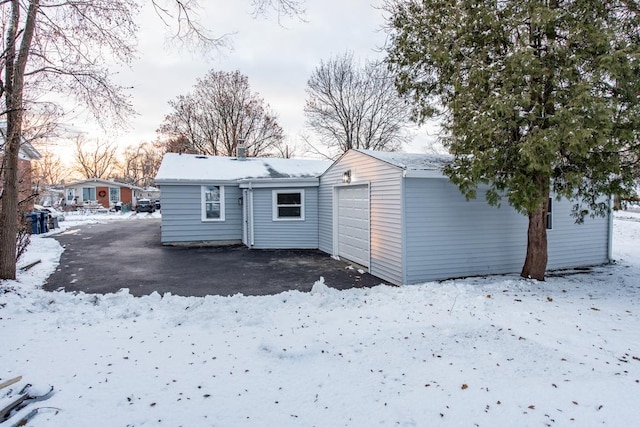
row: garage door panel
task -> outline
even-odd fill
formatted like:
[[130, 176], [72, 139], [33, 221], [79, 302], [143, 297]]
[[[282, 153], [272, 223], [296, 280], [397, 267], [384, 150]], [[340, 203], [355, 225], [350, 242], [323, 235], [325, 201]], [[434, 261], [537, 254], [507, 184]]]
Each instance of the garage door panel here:
[[369, 266], [369, 191], [368, 186], [352, 186], [338, 189], [337, 194], [338, 201], [337, 208], [338, 256], [342, 257], [367, 267]]

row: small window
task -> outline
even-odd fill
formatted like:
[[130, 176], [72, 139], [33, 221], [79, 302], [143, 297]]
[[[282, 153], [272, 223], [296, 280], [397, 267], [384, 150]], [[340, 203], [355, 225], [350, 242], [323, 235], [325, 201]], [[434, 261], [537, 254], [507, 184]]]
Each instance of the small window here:
[[202, 194], [201, 198], [202, 202], [202, 221], [224, 221], [225, 217], [224, 202], [224, 186], [202, 186]]
[[548, 203], [548, 207], [546, 217], [546, 229], [550, 231], [553, 227], [552, 208], [552, 198], [549, 198]]
[[273, 220], [304, 220], [304, 190], [297, 190], [293, 191], [287, 190], [278, 190], [273, 192]]

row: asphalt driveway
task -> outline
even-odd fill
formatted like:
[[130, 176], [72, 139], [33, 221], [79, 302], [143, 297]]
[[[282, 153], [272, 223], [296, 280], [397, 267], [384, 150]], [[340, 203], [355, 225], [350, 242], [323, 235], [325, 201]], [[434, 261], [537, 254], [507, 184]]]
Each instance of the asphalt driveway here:
[[106, 293], [115, 292], [122, 288], [129, 288], [131, 294], [138, 296], [147, 295], [155, 291], [161, 294], [168, 292], [184, 296], [229, 295], [240, 293], [247, 295], [262, 295], [275, 294], [289, 290], [309, 291], [315, 282], [322, 276], [328, 286], [339, 289], [374, 286], [384, 282], [367, 273], [362, 274], [345, 263], [334, 259], [318, 250], [250, 250], [243, 246], [208, 248], [163, 247], [160, 242], [160, 219], [146, 219], [87, 225], [52, 236], [65, 247], [58, 269], [49, 278], [44, 288], [48, 290], [61, 289], [91, 293]]

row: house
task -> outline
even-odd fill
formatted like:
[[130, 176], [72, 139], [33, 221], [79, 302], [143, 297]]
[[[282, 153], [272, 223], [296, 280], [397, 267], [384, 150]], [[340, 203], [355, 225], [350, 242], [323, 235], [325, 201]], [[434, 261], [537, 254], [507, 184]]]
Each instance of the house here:
[[244, 244], [253, 248], [318, 248], [318, 197], [319, 175], [332, 164], [326, 161], [271, 158], [237, 158], [168, 153], [164, 157], [156, 178], [156, 184], [161, 187], [162, 225], [161, 240], [163, 244]]
[[137, 200], [140, 196], [143, 189], [139, 187], [124, 183], [101, 179], [94, 178], [69, 183], [64, 186], [65, 196], [64, 202], [68, 206], [81, 206], [89, 203], [101, 205], [104, 208], [108, 209], [114, 206], [118, 203], [125, 205], [129, 205], [134, 208]]
[[[526, 252], [528, 219], [509, 206], [495, 207], [486, 204], [483, 188], [479, 189], [477, 199], [468, 201], [441, 171], [448, 157], [430, 155], [350, 150], [332, 164], [318, 163], [316, 168], [301, 160], [271, 159], [241, 160], [208, 156], [166, 155], [160, 168], [156, 182], [162, 186], [162, 240], [163, 244], [186, 243], [243, 243], [252, 248], [317, 248], [324, 252], [359, 264], [372, 274], [394, 284], [410, 284], [457, 277], [520, 272]], [[551, 211], [548, 217], [548, 236], [549, 270], [603, 264], [611, 259], [612, 218], [588, 218], [579, 226], [570, 215], [572, 202], [552, 199]], [[263, 168], [260, 172], [253, 169], [260, 164]]]
[[[34, 201], [31, 199], [37, 191], [33, 187], [31, 160], [40, 160], [41, 155], [29, 142], [23, 139], [20, 146], [18, 161], [18, 201], [22, 202], [20, 208], [23, 211], [28, 211], [32, 209]], [[4, 148], [6, 129], [6, 121], [0, 124], [0, 164], [3, 160]], [[0, 180], [0, 191], [2, 190], [3, 182], [4, 181]]]

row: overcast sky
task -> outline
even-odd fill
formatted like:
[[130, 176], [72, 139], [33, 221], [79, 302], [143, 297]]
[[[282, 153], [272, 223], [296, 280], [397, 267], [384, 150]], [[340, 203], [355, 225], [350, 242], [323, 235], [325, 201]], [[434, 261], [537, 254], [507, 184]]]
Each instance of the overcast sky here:
[[[122, 146], [156, 139], [156, 130], [169, 111], [168, 101], [191, 90], [197, 78], [203, 77], [208, 70], [225, 71], [237, 70], [248, 76], [250, 85], [272, 108], [277, 115], [290, 144], [300, 140], [299, 133], [304, 130], [304, 109], [306, 81], [320, 61], [352, 50], [356, 57], [364, 60], [383, 57], [380, 51], [387, 35], [380, 29], [384, 23], [383, 12], [377, 8], [382, 2], [378, 0], [307, 0], [305, 22], [287, 17], [279, 23], [276, 15], [254, 19], [251, 15], [251, 0], [221, 1], [202, 1], [201, 22], [218, 35], [229, 34], [232, 47], [208, 58], [195, 53], [180, 51], [166, 44], [166, 29], [149, 4], [143, 8], [140, 18], [139, 47], [139, 59], [133, 62], [130, 68], [120, 72], [116, 80], [124, 85], [133, 87], [131, 92], [133, 105], [139, 115], [131, 120], [131, 129], [117, 137]], [[405, 151], [422, 151], [428, 138], [424, 129]], [[90, 125], [75, 123], [80, 127], [90, 129]]]

